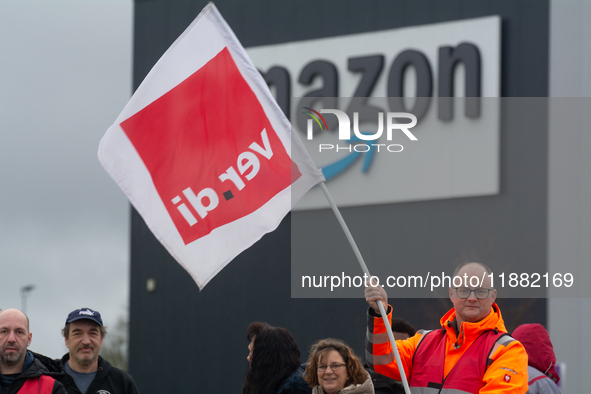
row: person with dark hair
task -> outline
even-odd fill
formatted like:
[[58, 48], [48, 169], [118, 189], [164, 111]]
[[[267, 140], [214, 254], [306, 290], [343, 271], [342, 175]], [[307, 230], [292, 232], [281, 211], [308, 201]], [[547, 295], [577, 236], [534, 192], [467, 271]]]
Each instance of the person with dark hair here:
[[311, 394], [311, 389], [303, 378], [304, 367], [300, 365], [300, 352], [292, 335], [286, 328], [274, 327], [262, 322], [253, 322], [247, 328], [247, 335], [249, 354], [247, 358], [249, 365], [241, 394]]
[[[449, 296], [454, 307], [440, 319], [441, 328], [437, 330], [420, 330], [411, 338], [395, 341], [411, 391], [423, 393], [440, 392], [484, 393], [524, 393], [528, 390], [527, 356], [524, 347], [507, 333], [499, 306], [495, 303], [497, 291], [492, 287], [492, 272], [486, 265], [479, 263], [466, 263], [458, 266], [450, 279]], [[376, 302], [381, 299], [390, 320], [392, 308], [387, 302], [387, 294], [381, 285], [365, 287], [366, 300], [369, 304], [366, 344], [367, 362], [374, 371], [393, 379], [401, 380], [401, 373], [394, 357], [394, 352], [386, 334], [386, 328]]]
[[556, 362], [556, 358], [549, 335], [545, 327], [539, 324], [524, 324], [517, 327], [514, 331], [512, 335], [516, 340], [520, 341], [525, 348], [528, 355], [528, 366], [529, 384], [528, 394], [560, 394], [561, 392], [557, 385], [560, 379], [555, 369]]
[[312, 394], [374, 394], [374, 389], [371, 377], [365, 370], [361, 362], [350, 348], [340, 340], [329, 338], [317, 342], [312, 347], [305, 374], [305, 378], [308, 383], [313, 389]]
[[399, 318], [393, 318], [391, 322], [392, 329], [394, 337], [397, 340], [402, 339], [406, 339], [415, 335], [416, 334], [416, 330], [410, 323], [403, 319]]

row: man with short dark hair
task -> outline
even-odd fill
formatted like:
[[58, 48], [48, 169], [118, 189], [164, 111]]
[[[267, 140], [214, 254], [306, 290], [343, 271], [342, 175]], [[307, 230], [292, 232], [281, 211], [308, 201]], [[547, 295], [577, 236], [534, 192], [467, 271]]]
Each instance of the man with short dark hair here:
[[[421, 330], [410, 339], [395, 341], [411, 390], [425, 394], [434, 393], [524, 393], [528, 390], [527, 355], [523, 346], [507, 334], [499, 307], [495, 303], [496, 291], [492, 286], [491, 270], [482, 263], [467, 263], [457, 267], [452, 278], [452, 285], [449, 289], [449, 295], [454, 307], [440, 319], [442, 329], [430, 331]], [[388, 317], [391, 321], [392, 307], [387, 304], [387, 294], [380, 285], [366, 287], [365, 294], [369, 304], [366, 355], [370, 366], [378, 373], [397, 380], [401, 377], [376, 301], [381, 300], [388, 308]]]
[[69, 351], [61, 360], [61, 367], [64, 373], [58, 378], [64, 385], [69, 394], [139, 394], [138, 390], [131, 376], [125, 372], [112, 366], [108, 361], [102, 358], [99, 354], [106, 332], [100, 313], [88, 308], [82, 308], [71, 312], [67, 317], [65, 326], [62, 331]]
[[2, 394], [65, 394], [66, 392], [62, 384], [57, 381], [41, 361], [42, 356], [31, 352], [27, 349], [32, 340], [32, 334], [29, 330], [29, 321], [27, 316], [22, 312], [16, 309], [8, 309], [0, 313], [0, 385]]
[[395, 340], [406, 339], [415, 335], [416, 334], [416, 330], [410, 323], [403, 319], [399, 318], [392, 318], [391, 323], [392, 330]]

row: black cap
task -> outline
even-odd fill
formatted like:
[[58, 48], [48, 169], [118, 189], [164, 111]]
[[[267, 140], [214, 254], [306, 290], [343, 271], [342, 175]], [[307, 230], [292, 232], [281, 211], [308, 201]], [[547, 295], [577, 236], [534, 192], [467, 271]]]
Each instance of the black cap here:
[[93, 310], [89, 308], [83, 308], [75, 310], [69, 314], [66, 320], [66, 324], [82, 319], [87, 319], [96, 322], [100, 326], [104, 326], [99, 312]]

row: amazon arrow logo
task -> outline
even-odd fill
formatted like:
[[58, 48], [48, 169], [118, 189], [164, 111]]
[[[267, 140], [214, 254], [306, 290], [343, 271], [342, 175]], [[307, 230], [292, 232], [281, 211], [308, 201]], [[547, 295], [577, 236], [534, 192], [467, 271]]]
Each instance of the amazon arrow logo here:
[[[369, 148], [364, 151], [354, 150], [347, 156], [331, 164], [320, 168], [326, 180], [327, 181], [332, 178], [345, 171], [349, 167], [364, 153], [365, 153], [362, 169], [362, 173], [367, 173], [371, 166], [375, 150], [375, 147], [368, 145], [364, 145]], [[351, 144], [361, 140], [358, 138], [354, 137], [348, 141]]]

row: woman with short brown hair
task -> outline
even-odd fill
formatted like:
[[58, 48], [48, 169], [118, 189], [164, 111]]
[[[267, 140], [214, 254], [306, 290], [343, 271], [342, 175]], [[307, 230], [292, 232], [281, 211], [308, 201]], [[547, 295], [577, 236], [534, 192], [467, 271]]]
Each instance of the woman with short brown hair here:
[[307, 382], [313, 390], [311, 394], [374, 394], [374, 389], [372, 381], [368, 373], [364, 370], [363, 365], [351, 349], [341, 341], [336, 339], [329, 338], [319, 341], [313, 345], [304, 376]]

